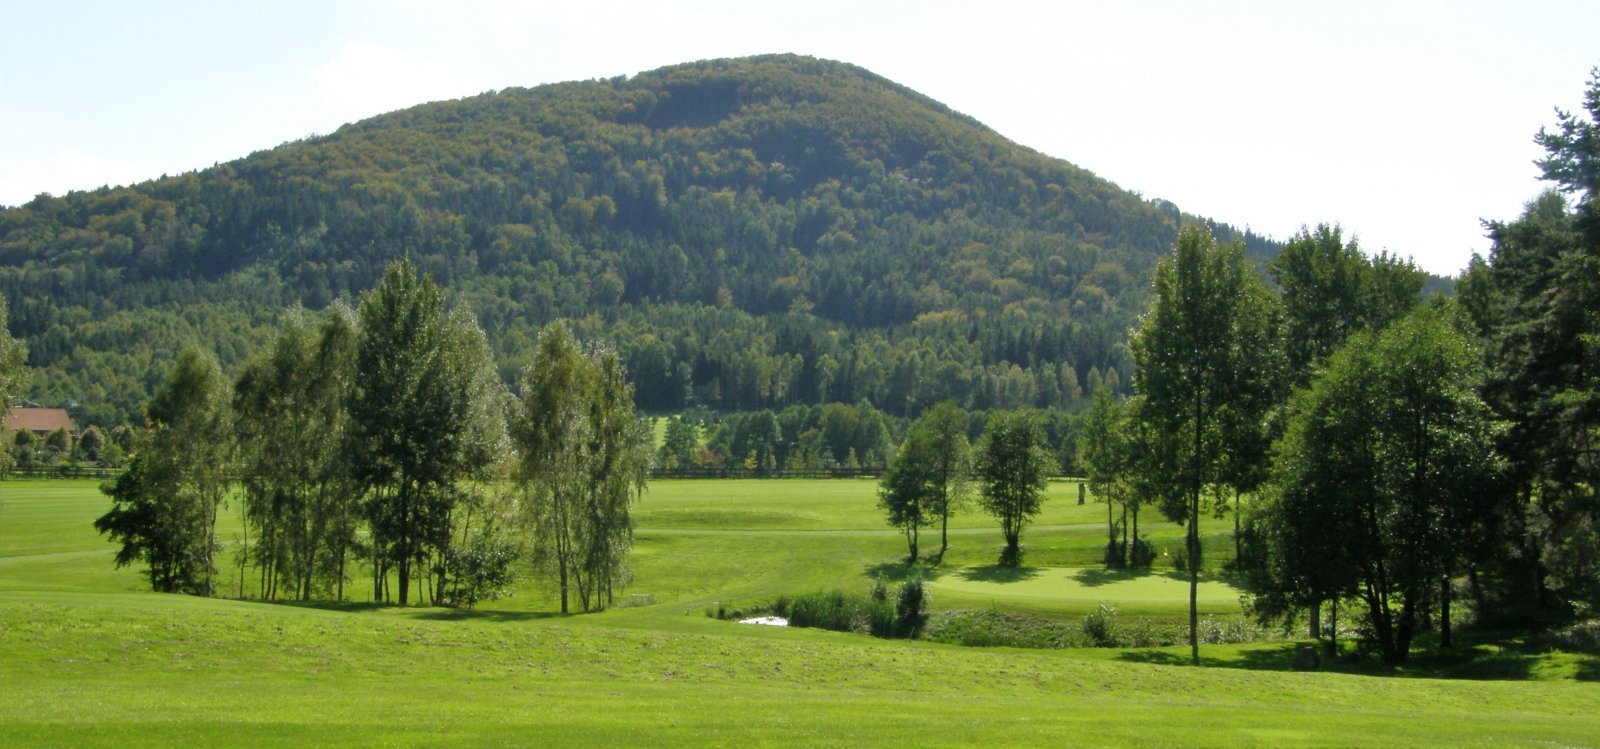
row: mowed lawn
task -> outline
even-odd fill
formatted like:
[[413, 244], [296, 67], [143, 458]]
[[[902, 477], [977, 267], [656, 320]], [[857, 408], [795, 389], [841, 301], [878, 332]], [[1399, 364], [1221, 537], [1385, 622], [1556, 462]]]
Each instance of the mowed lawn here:
[[[558, 617], [532, 583], [476, 612], [350, 604], [313, 607], [147, 594], [136, 571], [111, 569], [111, 547], [87, 525], [107, 506], [92, 482], [11, 481], [0, 484], [0, 731], [0, 746], [336, 745], [391, 746], [520, 745], [745, 745], [1412, 746], [1595, 745], [1600, 735], [1600, 686], [1580, 681], [1458, 681], [1263, 670], [1261, 660], [1288, 656], [1284, 645], [1213, 647], [1207, 657], [1252, 668], [1162, 666], [1163, 651], [1034, 651], [966, 648], [825, 632], [744, 626], [704, 618], [704, 605], [835, 587], [856, 590], [898, 566], [903, 540], [877, 523], [871, 481], [656, 482], [640, 507], [633, 593], [648, 594], [656, 603], [587, 616]], [[1031, 566], [1009, 578], [990, 567], [999, 538], [980, 515], [953, 522], [952, 549], [934, 587], [935, 601], [1054, 611], [1067, 618], [1101, 600], [1157, 614], [1183, 611], [1186, 588], [1162, 570], [1131, 577], [1098, 572], [1091, 564], [1037, 565], [1094, 553], [1103, 533], [1104, 506], [1076, 506], [1076, 485], [1062, 483], [1026, 540]], [[1208, 605], [1237, 607], [1237, 595], [1218, 579], [1201, 588]], [[1150, 518], [1151, 532], [1175, 530]]]

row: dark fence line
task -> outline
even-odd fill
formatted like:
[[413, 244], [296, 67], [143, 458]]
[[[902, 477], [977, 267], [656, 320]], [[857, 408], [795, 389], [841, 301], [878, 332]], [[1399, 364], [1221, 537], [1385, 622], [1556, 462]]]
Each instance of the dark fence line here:
[[722, 468], [701, 468], [693, 467], [666, 468], [656, 467], [650, 469], [650, 479], [725, 479], [729, 478], [812, 479], [843, 478], [877, 478], [882, 474], [883, 468], [845, 468], [782, 470], [772, 469]]
[[32, 465], [24, 466], [18, 465], [11, 468], [10, 476], [14, 478], [93, 479], [108, 479], [115, 478], [123, 472], [124, 468], [110, 468], [87, 466], [61, 465]]
[[[826, 479], [879, 478], [884, 471], [880, 468], [845, 468], [788, 470], [732, 468], [666, 468], [656, 467], [649, 470], [650, 479]], [[113, 479], [126, 469], [83, 466], [57, 465], [45, 466], [33, 465], [29, 466], [14, 466], [9, 475], [14, 478], [53, 479]], [[1056, 481], [1083, 481], [1079, 477], [1051, 477]]]

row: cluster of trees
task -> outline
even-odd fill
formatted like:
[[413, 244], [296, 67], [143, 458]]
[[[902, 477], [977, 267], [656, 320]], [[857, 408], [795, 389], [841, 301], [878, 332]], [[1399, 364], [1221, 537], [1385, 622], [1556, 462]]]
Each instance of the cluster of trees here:
[[520, 399], [502, 384], [484, 333], [469, 312], [447, 307], [441, 289], [408, 260], [393, 265], [355, 311], [338, 304], [317, 315], [292, 310], [270, 345], [247, 361], [235, 381], [224, 377], [214, 357], [186, 348], [147, 408], [128, 471], [104, 487], [114, 504], [95, 526], [121, 544], [117, 564], [143, 563], [154, 590], [209, 595], [219, 592], [217, 517], [235, 486], [244, 523], [237, 592], [244, 594], [247, 569], [259, 575], [256, 589], [264, 598], [344, 598], [353, 565], [368, 567], [374, 600], [411, 603], [414, 587], [435, 604], [469, 605], [504, 592], [519, 558], [528, 557], [568, 611], [571, 580], [583, 610], [605, 607], [628, 578], [624, 557], [631, 545], [630, 505], [642, 490], [650, 450], [619, 360], [609, 348], [580, 346], [567, 328], [555, 323], [540, 334], [538, 354], [523, 374]]
[[[1587, 114], [1562, 114], [1558, 131], [1541, 133], [1545, 175], [1560, 187], [1534, 201], [1516, 222], [1491, 224], [1492, 257], [1474, 260], [1455, 300], [1438, 297], [1418, 304], [1425, 277], [1407, 262], [1384, 255], [1368, 258], [1330, 226], [1300, 232], [1267, 267], [1281, 295], [1254, 272], [1238, 242], [1219, 242], [1201, 227], [1186, 227], [1156, 271], [1154, 299], [1130, 345], [1137, 367], [1133, 396], [1119, 403], [1099, 393], [1081, 431], [1082, 461], [1098, 495], [1137, 517], [1139, 504], [1153, 502], [1166, 518], [1186, 524], [1191, 597], [1191, 644], [1196, 660], [1194, 594], [1200, 559], [1198, 526], [1208, 509], [1235, 509], [1235, 560], [1264, 619], [1308, 614], [1316, 637], [1324, 608], [1335, 618], [1328, 642], [1333, 648], [1340, 603], [1355, 603], [1363, 639], [1389, 663], [1405, 661], [1417, 632], [1437, 626], [1442, 646], [1451, 645], [1452, 602], [1464, 587], [1481, 621], [1593, 612], [1600, 604], [1600, 377], [1600, 200], [1600, 76], [1598, 71], [1586, 94]], [[1108, 561], [1147, 562], [1126, 539], [1109, 516]], [[1257, 498], [1241, 511], [1240, 496]]]
[[75, 435], [63, 427], [40, 438], [30, 430], [19, 430], [12, 435], [8, 450], [14, 465], [21, 467], [48, 466], [87, 466], [113, 468], [121, 466], [131, 445], [132, 431], [122, 424], [105, 431], [93, 424]]
[[1018, 566], [1022, 561], [1021, 534], [1028, 522], [1040, 511], [1048, 477], [1057, 470], [1039, 414], [1028, 410], [994, 412], [987, 416], [981, 438], [973, 445], [966, 436], [967, 413], [948, 401], [928, 410], [912, 425], [891, 467], [880, 480], [879, 502], [891, 524], [902, 530], [908, 542], [908, 563], [918, 561], [920, 529], [937, 524], [940, 529], [940, 548], [935, 560], [941, 560], [948, 546], [947, 530], [949, 517], [967, 504], [975, 488], [979, 506], [998, 520], [1005, 544], [998, 560], [1004, 566]]
[[[1170, 202], [1143, 199], [1072, 165], [1029, 151], [928, 99], [852, 66], [790, 56], [694, 63], [619, 79], [513, 89], [391, 113], [201, 171], [122, 188], [48, 196], [0, 212], [0, 291], [14, 302], [13, 329], [30, 343], [36, 401], [84, 403], [80, 424], [133, 423], [184, 345], [203, 344], [231, 374], [276, 334], [277, 311], [298, 304], [317, 311], [372, 287], [389, 261], [406, 253], [476, 313], [508, 384], [527, 367], [544, 324], [565, 318], [582, 340], [613, 340], [645, 411], [752, 410], [866, 401], [890, 415], [908, 418], [945, 399], [971, 409], [1070, 408], [1101, 383], [1125, 392], [1132, 376], [1125, 335], [1148, 298], [1144, 279], [1185, 218]], [[1216, 224], [1219, 236], [1243, 236], [1253, 254], [1271, 254], [1272, 242]]]

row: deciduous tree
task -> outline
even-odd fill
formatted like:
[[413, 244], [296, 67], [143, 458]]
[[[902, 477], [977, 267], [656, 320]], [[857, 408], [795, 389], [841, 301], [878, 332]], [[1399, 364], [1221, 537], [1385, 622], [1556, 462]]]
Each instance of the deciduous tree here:
[[1287, 593], [1303, 600], [1356, 595], [1365, 603], [1370, 629], [1385, 663], [1405, 662], [1420, 615], [1431, 601], [1441, 602], [1443, 620], [1448, 622], [1449, 577], [1461, 571], [1460, 562], [1498, 484], [1501, 467], [1493, 445], [1495, 427], [1488, 409], [1476, 392], [1480, 372], [1479, 353], [1453, 320], [1449, 305], [1438, 304], [1419, 310], [1378, 333], [1360, 333], [1330, 359], [1323, 374], [1296, 397], [1287, 431], [1282, 441], [1262, 525], [1273, 561], [1274, 595]]
[[101, 489], [113, 499], [113, 508], [94, 522], [96, 529], [123, 544], [116, 557], [118, 566], [144, 561], [153, 590], [211, 595], [214, 588], [217, 513], [226, 495], [232, 472], [227, 383], [213, 358], [193, 347], [182, 350], [162, 387], [146, 407], [147, 425], [136, 457], [128, 471]]
[[1055, 468], [1043, 430], [1036, 416], [1029, 411], [1006, 411], [991, 414], [984, 434], [976, 450], [974, 475], [980, 486], [980, 503], [999, 520], [1006, 545], [1000, 557], [1001, 565], [1014, 566], [1021, 562], [1020, 535], [1027, 522], [1040, 511], [1049, 474]]
[[1146, 400], [1139, 412], [1152, 432], [1154, 459], [1175, 469], [1174, 481], [1162, 484], [1161, 510], [1169, 519], [1187, 524], [1186, 548], [1190, 582], [1190, 641], [1192, 658], [1198, 663], [1197, 612], [1198, 571], [1200, 566], [1199, 525], [1201, 503], [1208, 487], [1227, 486], [1237, 468], [1228, 464], [1229, 436], [1243, 425], [1263, 419], [1257, 392], [1271, 388], [1265, 378], [1278, 368], [1271, 359], [1280, 349], [1273, 337], [1273, 296], [1258, 275], [1248, 266], [1240, 243], [1219, 243], [1202, 227], [1191, 225], [1181, 231], [1173, 251], [1156, 269], [1154, 300], [1131, 344], [1138, 368], [1135, 390]]
[[512, 434], [519, 453], [518, 478], [524, 490], [529, 527], [534, 535], [534, 560], [537, 570], [557, 587], [562, 613], [568, 613], [570, 593], [575, 589], [584, 611], [602, 608], [612, 603], [615, 590], [630, 579], [625, 557], [632, 543], [631, 505], [644, 490], [650, 457], [649, 436], [644, 422], [634, 414], [631, 389], [617, 355], [606, 346], [583, 348], [564, 325], [554, 322], [541, 332], [533, 361], [524, 373]]

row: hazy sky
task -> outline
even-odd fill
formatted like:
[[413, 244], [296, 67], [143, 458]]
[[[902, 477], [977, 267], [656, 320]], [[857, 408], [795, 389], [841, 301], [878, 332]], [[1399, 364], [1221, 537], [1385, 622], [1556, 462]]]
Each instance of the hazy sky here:
[[1480, 218], [1512, 219], [1539, 190], [1532, 135], [1556, 121], [1553, 108], [1576, 109], [1600, 50], [1600, 2], [1403, 3], [1151, 2], [1100, 4], [1065, 2], [740, 2], [581, 0], [566, 2], [272, 2], [241, 9], [229, 2], [51, 2], [9, 3], [0, 29], [0, 205], [18, 205], [35, 195], [130, 182], [209, 166], [384, 111], [511, 86], [618, 76], [684, 61], [773, 52], [792, 52], [851, 62], [908, 86], [982, 121], [1021, 145], [1073, 162], [1147, 197], [1165, 197], [1186, 210], [1284, 239], [1304, 223], [1339, 222], [1367, 248], [1410, 255], [1431, 272], [1454, 273], [1486, 246]]

